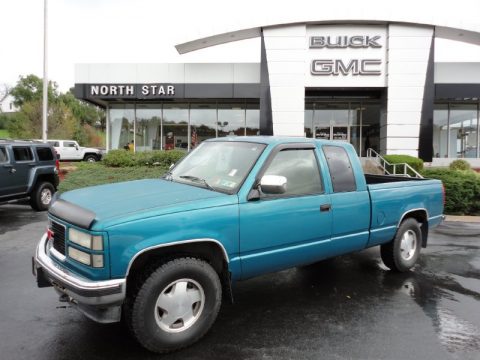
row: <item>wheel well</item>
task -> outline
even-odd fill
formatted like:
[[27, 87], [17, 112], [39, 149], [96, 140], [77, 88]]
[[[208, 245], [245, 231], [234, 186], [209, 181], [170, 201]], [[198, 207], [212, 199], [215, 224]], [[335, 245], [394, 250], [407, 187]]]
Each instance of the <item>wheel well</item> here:
[[409, 218], [413, 218], [414, 219], [421, 224], [422, 242], [422, 247], [426, 248], [427, 244], [428, 232], [428, 218], [426, 210], [422, 209], [418, 210], [415, 210], [407, 213], [403, 216], [402, 221], [402, 222]]
[[32, 191], [39, 183], [43, 182], [47, 182], [51, 183], [55, 188], [55, 180], [54, 175], [50, 174], [43, 174], [38, 176], [34, 185], [32, 188]]
[[98, 155], [94, 153], [85, 153], [84, 155], [84, 159], [88, 156], [95, 156], [93, 157], [98, 158]]
[[147, 269], [155, 270], [161, 263], [179, 257], [194, 257], [205, 261], [210, 264], [219, 276], [223, 286], [230, 286], [229, 280], [228, 264], [223, 249], [218, 245], [212, 242], [196, 242], [191, 243], [168, 246], [150, 250], [143, 253], [136, 258], [129, 268], [127, 276], [127, 292], [135, 286], [136, 280], [142, 277]]

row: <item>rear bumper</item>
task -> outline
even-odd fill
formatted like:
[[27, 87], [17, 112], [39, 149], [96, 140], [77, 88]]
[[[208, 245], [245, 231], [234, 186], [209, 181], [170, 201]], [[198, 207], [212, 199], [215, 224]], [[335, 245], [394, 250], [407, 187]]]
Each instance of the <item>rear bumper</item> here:
[[102, 281], [92, 281], [72, 273], [55, 262], [49, 257], [48, 252], [49, 245], [45, 234], [40, 241], [38, 245], [34, 256], [32, 260], [32, 271], [37, 280], [37, 285], [40, 287], [53, 286], [63, 299], [75, 304], [86, 315], [96, 321], [105, 323], [112, 322], [120, 321], [120, 310], [126, 294], [126, 279], [118, 279]]

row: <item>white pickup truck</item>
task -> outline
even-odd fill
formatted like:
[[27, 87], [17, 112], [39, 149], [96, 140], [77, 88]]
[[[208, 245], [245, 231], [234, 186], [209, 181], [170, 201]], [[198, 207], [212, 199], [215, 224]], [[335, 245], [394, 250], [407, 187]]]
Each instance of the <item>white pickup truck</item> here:
[[59, 160], [79, 161], [83, 161], [94, 162], [101, 160], [103, 154], [102, 150], [94, 148], [81, 147], [76, 141], [72, 140], [55, 140], [49, 139], [47, 142], [52, 145], [55, 149]]

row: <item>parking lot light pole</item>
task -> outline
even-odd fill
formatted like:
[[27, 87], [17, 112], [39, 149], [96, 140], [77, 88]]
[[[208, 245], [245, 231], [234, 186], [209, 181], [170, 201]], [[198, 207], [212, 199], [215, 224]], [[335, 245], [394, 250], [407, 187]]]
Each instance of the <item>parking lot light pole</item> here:
[[47, 10], [48, 0], [44, 0], [44, 51], [43, 66], [44, 64], [43, 71], [43, 94], [42, 129], [42, 140], [45, 141], [47, 140], [47, 124], [48, 118], [47, 120], [48, 112], [48, 87], [47, 64]]

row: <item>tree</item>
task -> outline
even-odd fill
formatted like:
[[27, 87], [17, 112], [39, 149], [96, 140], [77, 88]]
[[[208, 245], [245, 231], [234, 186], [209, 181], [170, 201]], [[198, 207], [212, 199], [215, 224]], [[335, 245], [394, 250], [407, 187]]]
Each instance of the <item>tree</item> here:
[[[11, 89], [11, 88], [8, 84], [4, 83], [2, 84], [0, 84], [0, 102], [1, 104], [10, 93]], [[0, 111], [1, 113], [1, 108]]]
[[[91, 144], [97, 146], [103, 146], [103, 137], [94, 127], [105, 126], [105, 115], [104, 111], [94, 106], [81, 101], [75, 98], [71, 90], [66, 93], [59, 93], [56, 82], [49, 82], [48, 95], [49, 99], [48, 116], [48, 138], [73, 139], [84, 145]], [[25, 76], [21, 76], [15, 87], [10, 92], [14, 99], [14, 103], [20, 110], [9, 120], [8, 129], [12, 137], [27, 139], [37, 139], [41, 138], [42, 120], [42, 102], [43, 84], [42, 79], [32, 74]]]
[[97, 107], [82, 101], [75, 98], [73, 92], [73, 87], [67, 93], [59, 95], [59, 101], [67, 105], [72, 111], [74, 115], [81, 123], [83, 125], [87, 124], [94, 127], [98, 127], [102, 125], [102, 118], [105, 117], [105, 112]]
[[[33, 101], [42, 100], [43, 94], [43, 80], [35, 75], [31, 74], [26, 76], [20, 76], [19, 80], [14, 88], [10, 90], [10, 94], [14, 99], [14, 106], [21, 107], [25, 103]], [[56, 101], [58, 96], [57, 84], [55, 82], [49, 81], [48, 88], [48, 100], [50, 104]]]

